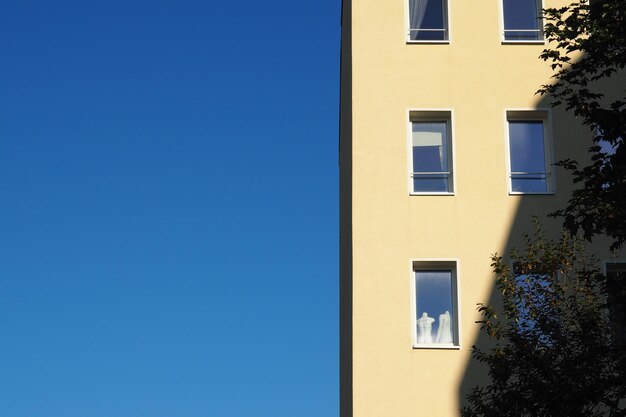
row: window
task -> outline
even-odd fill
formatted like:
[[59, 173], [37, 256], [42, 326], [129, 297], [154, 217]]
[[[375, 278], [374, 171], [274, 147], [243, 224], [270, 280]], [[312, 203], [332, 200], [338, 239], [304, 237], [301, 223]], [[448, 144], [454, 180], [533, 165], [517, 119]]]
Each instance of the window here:
[[504, 42], [543, 42], [543, 28], [541, 14], [541, 0], [502, 0], [503, 12], [503, 23], [504, 27], [503, 38]]
[[622, 262], [612, 262], [606, 263], [607, 291], [607, 301], [611, 323], [612, 331], [612, 338], [614, 343], [622, 347], [626, 347], [626, 263]]
[[412, 193], [421, 194], [448, 194], [453, 192], [451, 155], [450, 126], [450, 112], [442, 111], [427, 111], [423, 112], [410, 112], [411, 126], [411, 169]]
[[445, 41], [449, 40], [448, 25], [447, 0], [409, 0], [409, 41], [423, 41], [428, 42]]
[[[544, 270], [543, 271], [540, 263], [535, 263], [526, 258], [518, 257], [516, 261], [512, 262], [512, 270], [516, 287], [520, 292], [519, 296], [514, 297], [516, 304], [517, 311], [519, 315], [516, 324], [517, 330], [521, 332], [539, 332], [543, 333], [543, 327], [538, 325], [537, 318], [533, 316], [532, 307], [538, 305], [537, 301], [532, 298], [536, 296], [538, 287], [544, 289], [549, 287], [559, 275], [558, 270], [551, 274]], [[543, 342], [547, 340], [543, 335], [539, 338]]]
[[546, 125], [548, 112], [543, 111], [507, 111], [508, 137], [510, 189], [511, 193], [547, 194], [553, 192], [551, 173], [549, 168], [552, 160], [548, 151], [548, 138]]
[[449, 348], [459, 347], [459, 339], [456, 261], [415, 261], [413, 265], [415, 296], [415, 304], [414, 347]]

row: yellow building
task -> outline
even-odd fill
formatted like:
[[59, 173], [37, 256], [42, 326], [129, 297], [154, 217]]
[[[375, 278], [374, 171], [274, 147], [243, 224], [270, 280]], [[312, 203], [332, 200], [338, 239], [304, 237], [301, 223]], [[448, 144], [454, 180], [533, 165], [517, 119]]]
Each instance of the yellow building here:
[[476, 303], [492, 301], [494, 289], [489, 255], [506, 252], [520, 243], [521, 233], [529, 229], [531, 215], [543, 216], [565, 205], [570, 191], [570, 178], [550, 164], [563, 158], [585, 159], [591, 133], [572, 116], [534, 93], [552, 76], [549, 65], [537, 58], [545, 47], [538, 8], [569, 4], [562, 0], [428, 0], [343, 0], [340, 137], [341, 217], [341, 417], [457, 416], [466, 391], [480, 381], [480, 373], [471, 359], [471, 347], [478, 339]]

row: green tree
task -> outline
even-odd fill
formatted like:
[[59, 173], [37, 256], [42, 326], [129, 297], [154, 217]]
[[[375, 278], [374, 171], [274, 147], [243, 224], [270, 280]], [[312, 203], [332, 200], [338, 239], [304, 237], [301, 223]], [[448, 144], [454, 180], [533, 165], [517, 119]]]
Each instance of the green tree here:
[[553, 106], [563, 105], [581, 119], [595, 134], [593, 146], [590, 147], [591, 163], [584, 166], [573, 160], [564, 160], [557, 164], [571, 171], [575, 183], [579, 186], [572, 194], [567, 206], [553, 214], [564, 219], [564, 226], [574, 234], [580, 230], [589, 241], [594, 235], [603, 234], [613, 238], [612, 249], [621, 247], [626, 240], [626, 148], [623, 143], [626, 136], [626, 83], [623, 71], [626, 64], [626, 0], [583, 0], [562, 8], [550, 8], [543, 11], [545, 22], [545, 37], [553, 47], [543, 51], [541, 58], [550, 62], [554, 71], [553, 83], [542, 86], [538, 93], [554, 98]]
[[487, 348], [473, 347], [473, 357], [487, 366], [490, 379], [489, 385], [475, 387], [467, 396], [467, 406], [461, 410], [462, 417], [544, 417], [600, 417], [626, 416], [626, 410], [619, 400], [626, 397], [626, 380], [623, 351], [615, 345], [605, 294], [606, 277], [597, 269], [595, 260], [585, 254], [584, 241], [565, 232], [558, 241], [545, 239], [538, 225], [535, 234], [525, 236], [524, 252], [511, 254], [512, 263], [505, 262], [501, 256], [492, 256], [492, 265], [502, 303], [500, 308], [479, 304], [481, 331], [487, 335], [491, 342]]

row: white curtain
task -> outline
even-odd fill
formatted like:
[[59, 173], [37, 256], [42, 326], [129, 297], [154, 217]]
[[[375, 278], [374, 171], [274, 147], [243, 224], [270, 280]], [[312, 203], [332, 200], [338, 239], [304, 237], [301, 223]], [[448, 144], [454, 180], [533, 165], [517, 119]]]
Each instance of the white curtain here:
[[[410, 10], [410, 29], [420, 29], [425, 13], [427, 5], [429, 0], [409, 0]], [[412, 30], [410, 33], [410, 40], [416, 40], [418, 36], [418, 31]]]

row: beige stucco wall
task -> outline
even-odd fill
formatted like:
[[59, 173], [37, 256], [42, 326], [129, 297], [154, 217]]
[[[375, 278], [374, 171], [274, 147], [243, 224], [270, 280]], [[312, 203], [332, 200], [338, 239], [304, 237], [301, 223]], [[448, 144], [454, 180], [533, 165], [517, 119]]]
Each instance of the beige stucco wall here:
[[[351, 342], [343, 345], [342, 361], [351, 360], [351, 368], [342, 363], [342, 372], [351, 372], [351, 388], [342, 390], [342, 403], [351, 395], [352, 405], [342, 410], [342, 417], [360, 417], [457, 416], [463, 388], [474, 383], [470, 367], [471, 346], [477, 341], [476, 302], [488, 302], [493, 294], [489, 254], [506, 252], [528, 226], [531, 214], [543, 215], [565, 204], [569, 188], [568, 178], [557, 175], [555, 196], [509, 196], [505, 147], [505, 108], [549, 108], [535, 92], [540, 85], [549, 81], [550, 66], [537, 58], [545, 45], [501, 44], [499, 0], [450, 0], [450, 44], [406, 44], [406, 0], [353, 0], [350, 9], [353, 27], [344, 24], [344, 35], [351, 30], [350, 49], [351, 78], [343, 77], [342, 95], [350, 94], [351, 100], [343, 98], [342, 124], [349, 113], [351, 129], [342, 130], [342, 150], [344, 164], [341, 169], [343, 195], [342, 210], [342, 259], [351, 255], [349, 274], [342, 268], [342, 283], [351, 285], [351, 326], [344, 326], [342, 339], [349, 330]], [[412, 349], [411, 259], [450, 258], [459, 259], [461, 350]], [[409, 196], [408, 109], [439, 109], [453, 109], [453, 131], [455, 196]], [[557, 110], [552, 115], [556, 158], [584, 157], [589, 133], [571, 116]], [[543, 6], [554, 6], [567, 2], [550, 0]]]

